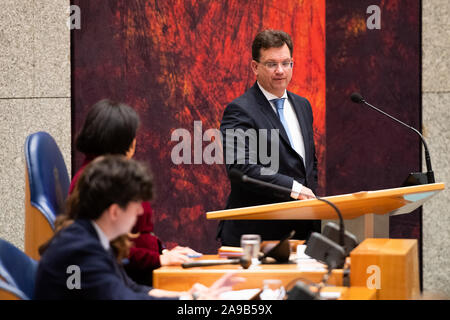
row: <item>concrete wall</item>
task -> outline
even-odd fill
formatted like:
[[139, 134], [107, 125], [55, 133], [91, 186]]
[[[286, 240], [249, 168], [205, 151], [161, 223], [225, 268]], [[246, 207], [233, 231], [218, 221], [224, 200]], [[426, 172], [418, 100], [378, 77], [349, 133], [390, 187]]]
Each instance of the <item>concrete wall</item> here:
[[69, 14], [70, 0], [0, 0], [0, 177], [0, 237], [8, 240], [23, 250], [24, 240], [24, 170], [25, 166], [24, 155], [24, 141], [29, 134], [38, 131], [47, 131], [53, 136], [61, 149], [67, 165], [70, 171], [71, 145], [70, 74], [70, 30], [66, 24]]
[[450, 175], [450, 2], [446, 0], [423, 0], [422, 9], [422, 21], [423, 25], [422, 36], [422, 78], [423, 130], [429, 149], [436, 181], [446, 183], [446, 189], [428, 202], [423, 207], [423, 283], [425, 291], [437, 292], [450, 296], [450, 193], [449, 189]]

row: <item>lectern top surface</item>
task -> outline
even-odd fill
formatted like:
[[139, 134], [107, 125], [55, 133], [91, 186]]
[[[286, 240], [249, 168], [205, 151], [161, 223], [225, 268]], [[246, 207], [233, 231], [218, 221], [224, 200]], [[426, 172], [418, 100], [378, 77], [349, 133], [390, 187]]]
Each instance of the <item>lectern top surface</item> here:
[[[430, 184], [372, 191], [364, 191], [348, 194], [325, 197], [322, 198], [331, 202], [338, 207], [342, 214], [344, 219], [352, 219], [367, 214], [389, 214], [393, 215], [409, 213], [416, 209], [429, 199], [445, 188], [444, 183]], [[265, 205], [256, 206], [209, 212], [206, 214], [208, 219], [237, 220], [283, 220], [336, 219], [336, 213], [332, 207], [325, 203], [316, 199], [298, 200]]]

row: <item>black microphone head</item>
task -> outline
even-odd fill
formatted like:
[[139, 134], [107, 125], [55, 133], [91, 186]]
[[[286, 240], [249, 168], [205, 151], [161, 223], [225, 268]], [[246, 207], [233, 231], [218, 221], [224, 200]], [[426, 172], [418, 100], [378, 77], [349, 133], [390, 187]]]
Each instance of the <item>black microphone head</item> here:
[[292, 230], [289, 234], [285, 236], [276, 244], [270, 243], [266, 243], [262, 249], [264, 255], [259, 258], [259, 260], [264, 260], [267, 256], [273, 258], [278, 262], [284, 263], [289, 261], [291, 250], [289, 239], [291, 239], [295, 234], [295, 230]]
[[239, 263], [244, 269], [248, 269], [249, 268], [251, 264], [251, 260], [244, 257], [242, 257], [239, 259]]
[[289, 240], [287, 239], [286, 239], [276, 244], [268, 243], [270, 244], [265, 245], [263, 250], [264, 254], [260, 259], [261, 260], [262, 260], [266, 257], [270, 257], [281, 263], [285, 263], [289, 261], [290, 253], [291, 253]]
[[351, 94], [351, 101], [353, 101], [355, 103], [360, 103], [364, 102], [364, 100], [360, 93], [355, 92]]
[[236, 169], [231, 169], [229, 173], [229, 177], [231, 181], [238, 182], [242, 182], [243, 180], [244, 174], [240, 171]]

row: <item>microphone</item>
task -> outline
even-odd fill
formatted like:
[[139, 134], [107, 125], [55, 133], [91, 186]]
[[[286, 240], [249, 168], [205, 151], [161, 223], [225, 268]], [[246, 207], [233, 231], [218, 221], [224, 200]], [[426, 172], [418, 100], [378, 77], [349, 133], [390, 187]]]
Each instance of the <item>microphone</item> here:
[[289, 239], [291, 239], [294, 235], [296, 230], [292, 230], [289, 234], [283, 237], [275, 246], [271, 247], [268, 245], [262, 250], [266, 252], [258, 259], [262, 261], [268, 257], [274, 258], [277, 262], [280, 262], [285, 263], [289, 261], [290, 253], [291, 253]]
[[242, 182], [246, 183], [248, 182], [252, 183], [275, 190], [282, 193], [282, 195], [290, 196], [290, 195], [292, 191], [289, 189], [281, 186], [266, 182], [256, 179], [249, 177], [238, 170], [234, 168], [230, 170], [229, 175], [230, 180], [237, 182]]
[[[324, 227], [322, 231], [322, 235], [333, 241], [337, 243], [339, 242], [339, 237], [341, 236], [340, 227], [334, 223], [332, 222], [328, 222]], [[343, 247], [345, 251], [345, 256], [349, 256], [350, 252], [358, 245], [358, 241], [355, 235], [354, 235], [346, 230], [345, 231], [344, 245]]]
[[[245, 183], [249, 182], [275, 190], [279, 191], [285, 194], [290, 196], [291, 190], [287, 188], [270, 183], [262, 181], [249, 177], [238, 170], [234, 168], [230, 170], [229, 175], [230, 179], [237, 182], [241, 182]], [[339, 209], [331, 202], [316, 195], [317, 200], [324, 202], [331, 206], [336, 212], [339, 218], [340, 229], [339, 238], [339, 243], [343, 248], [345, 245], [345, 236], [344, 221], [341, 213]]]
[[[273, 247], [267, 250], [268, 251], [257, 259], [261, 261], [268, 257], [272, 257], [278, 262], [288, 262], [290, 254], [290, 248], [289, 239], [294, 235], [295, 231], [291, 231], [289, 234], [284, 237]], [[185, 268], [211, 266], [221, 265], [240, 264], [244, 269], [248, 269], [251, 264], [251, 259], [244, 257], [239, 258], [224, 260], [216, 259], [218, 260], [201, 260], [183, 263], [181, 267]]]
[[338, 268], [342, 268], [345, 263], [346, 254], [345, 250], [342, 245], [339, 245], [333, 241], [323, 235], [316, 232], [313, 232], [308, 240], [306, 249], [305, 250], [305, 254], [317, 260], [325, 263], [328, 267], [328, 273], [330, 274], [333, 269]]
[[208, 266], [225, 265], [236, 264], [240, 264], [244, 269], [248, 269], [251, 264], [251, 260], [243, 258], [238, 258], [240, 259], [217, 260], [203, 260], [188, 262], [183, 263], [182, 266], [184, 268], [199, 267]]
[[317, 294], [311, 291], [311, 290], [307, 284], [302, 281], [297, 281], [295, 285], [292, 288], [292, 289], [287, 292], [287, 300], [318, 300]]
[[[435, 183], [435, 179], [431, 164], [431, 160], [426, 142], [422, 135], [419, 131], [412, 127], [399, 120], [365, 101], [361, 94], [353, 92], [350, 97], [352, 102], [357, 103], [362, 103], [367, 105], [378, 112], [403, 125], [412, 130], [419, 135], [424, 146], [425, 152], [425, 158], [427, 170], [426, 178], [423, 173], [413, 173], [408, 177], [407, 181], [411, 184]], [[414, 178], [419, 183], [411, 183]]]

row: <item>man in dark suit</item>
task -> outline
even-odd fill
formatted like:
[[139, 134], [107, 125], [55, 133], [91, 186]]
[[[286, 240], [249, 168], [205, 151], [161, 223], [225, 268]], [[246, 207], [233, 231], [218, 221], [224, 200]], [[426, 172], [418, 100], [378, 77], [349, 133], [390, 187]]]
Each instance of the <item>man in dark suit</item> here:
[[219, 280], [209, 288], [198, 284], [194, 285], [189, 292], [176, 292], [156, 289], [133, 282], [126, 274], [121, 264], [120, 257], [127, 257], [126, 241], [123, 247], [114, 247], [115, 253], [110, 246], [110, 241], [130, 232], [136, 221], [137, 217], [143, 213], [142, 201], [150, 200], [152, 193], [152, 181], [144, 166], [133, 160], [129, 160], [122, 156], [106, 156], [92, 162], [85, 168], [68, 200], [68, 212], [61, 218], [61, 223], [68, 226], [59, 230], [47, 244], [38, 266], [35, 288], [35, 298], [39, 300], [46, 299], [89, 299], [116, 300], [129, 299], [133, 300], [175, 298], [197, 298], [212, 299], [219, 298], [220, 293], [230, 289], [233, 284], [242, 280], [229, 274]]
[[[313, 116], [310, 104], [306, 99], [286, 90], [292, 77], [293, 61], [292, 57], [293, 45], [290, 36], [283, 31], [265, 30], [257, 35], [253, 42], [251, 67], [256, 76], [256, 83], [247, 91], [228, 105], [225, 109], [220, 128], [222, 134], [225, 160], [228, 174], [233, 168], [250, 177], [281, 186], [292, 190], [291, 194], [281, 194], [268, 188], [231, 180], [231, 191], [227, 204], [227, 209], [243, 207], [287, 201], [297, 199], [303, 200], [313, 198], [317, 182], [317, 161], [313, 133]], [[307, 239], [312, 231], [320, 231], [320, 221], [312, 220], [272, 220], [268, 221], [250, 220], [224, 220], [219, 223], [218, 235], [223, 245], [239, 246], [241, 234], [260, 234], [263, 240], [278, 240], [294, 229], [296, 239]], [[261, 146], [267, 146], [268, 152]]]

